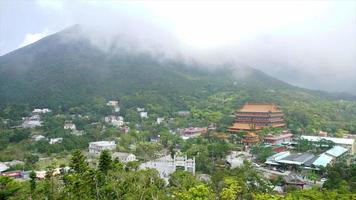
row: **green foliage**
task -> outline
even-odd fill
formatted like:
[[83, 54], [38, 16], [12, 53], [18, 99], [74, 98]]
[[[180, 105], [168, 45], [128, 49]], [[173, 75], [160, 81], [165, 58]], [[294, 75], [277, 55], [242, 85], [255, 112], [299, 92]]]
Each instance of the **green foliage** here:
[[0, 177], [0, 200], [6, 200], [13, 196], [15, 196], [17, 192], [20, 188], [20, 186], [16, 181], [9, 177], [1, 176]]
[[100, 155], [98, 169], [99, 171], [105, 174], [109, 171], [108, 170], [112, 169], [112, 161], [110, 152], [107, 150], [103, 150]]

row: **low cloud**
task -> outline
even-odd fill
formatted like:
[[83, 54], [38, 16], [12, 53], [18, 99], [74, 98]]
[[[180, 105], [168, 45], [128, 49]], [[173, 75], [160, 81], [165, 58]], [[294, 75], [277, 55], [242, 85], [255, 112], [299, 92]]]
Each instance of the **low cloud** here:
[[51, 32], [47, 29], [42, 32], [38, 33], [30, 33], [26, 34], [26, 35], [23, 41], [19, 46], [19, 48], [26, 46], [35, 42], [49, 35], [50, 33]]

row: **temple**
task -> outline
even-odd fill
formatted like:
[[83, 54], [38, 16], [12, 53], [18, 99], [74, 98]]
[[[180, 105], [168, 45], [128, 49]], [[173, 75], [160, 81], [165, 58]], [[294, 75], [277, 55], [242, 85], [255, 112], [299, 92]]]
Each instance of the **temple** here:
[[246, 103], [240, 110], [235, 113], [236, 119], [235, 123], [229, 128], [229, 132], [235, 133], [233, 132], [248, 131], [257, 131], [263, 128], [268, 127], [286, 127], [283, 118], [283, 113], [279, 110], [277, 106], [273, 104], [258, 104]]

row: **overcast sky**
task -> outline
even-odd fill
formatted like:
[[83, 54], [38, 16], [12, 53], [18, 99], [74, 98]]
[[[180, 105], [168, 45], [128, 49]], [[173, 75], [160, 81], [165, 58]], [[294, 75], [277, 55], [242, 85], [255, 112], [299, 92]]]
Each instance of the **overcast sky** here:
[[356, 93], [356, 1], [352, 0], [322, 1], [294, 1], [290, 0], [268, 1], [183, 1], [178, 2], [170, 1], [88, 1], [78, 0], [66, 1], [44, 0], [0, 0], [0, 56], [75, 24], [85, 25], [98, 32], [103, 32], [110, 35], [123, 34], [142, 45], [147, 44], [155, 45], [170, 53], [175, 52], [186, 54], [204, 62], [217, 64], [227, 62], [243, 63], [262, 70], [267, 73], [293, 84], [304, 87], [334, 91], [346, 91]]

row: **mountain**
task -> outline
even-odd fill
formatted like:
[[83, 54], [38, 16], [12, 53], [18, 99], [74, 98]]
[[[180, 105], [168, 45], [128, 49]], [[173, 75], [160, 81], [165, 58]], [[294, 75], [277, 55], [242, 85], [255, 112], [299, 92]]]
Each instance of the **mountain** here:
[[[28, 104], [36, 106], [45, 106], [56, 107], [61, 106], [68, 107], [90, 102], [97, 97], [103, 97], [107, 99], [140, 94], [151, 93], [158, 102], [182, 102], [176, 105], [182, 109], [187, 107], [181, 100], [188, 96], [192, 97], [203, 98], [220, 91], [237, 91], [246, 90], [252, 97], [257, 90], [277, 92], [288, 90], [291, 94], [296, 93], [296, 98], [301, 95], [331, 98], [339, 98], [339, 95], [322, 92], [315, 92], [295, 87], [269, 76], [262, 72], [247, 66], [232, 66], [228, 64], [219, 67], [211, 68], [199, 63], [182, 61], [162, 58], [162, 56], [143, 51], [133, 51], [126, 47], [130, 44], [124, 39], [112, 44], [109, 51], [100, 49], [91, 40], [81, 26], [76, 25], [60, 32], [44, 38], [32, 44], [0, 57], [0, 105], [11, 104]], [[353, 96], [342, 95], [343, 98], [353, 98]], [[143, 100], [140, 104], [145, 104]]]

